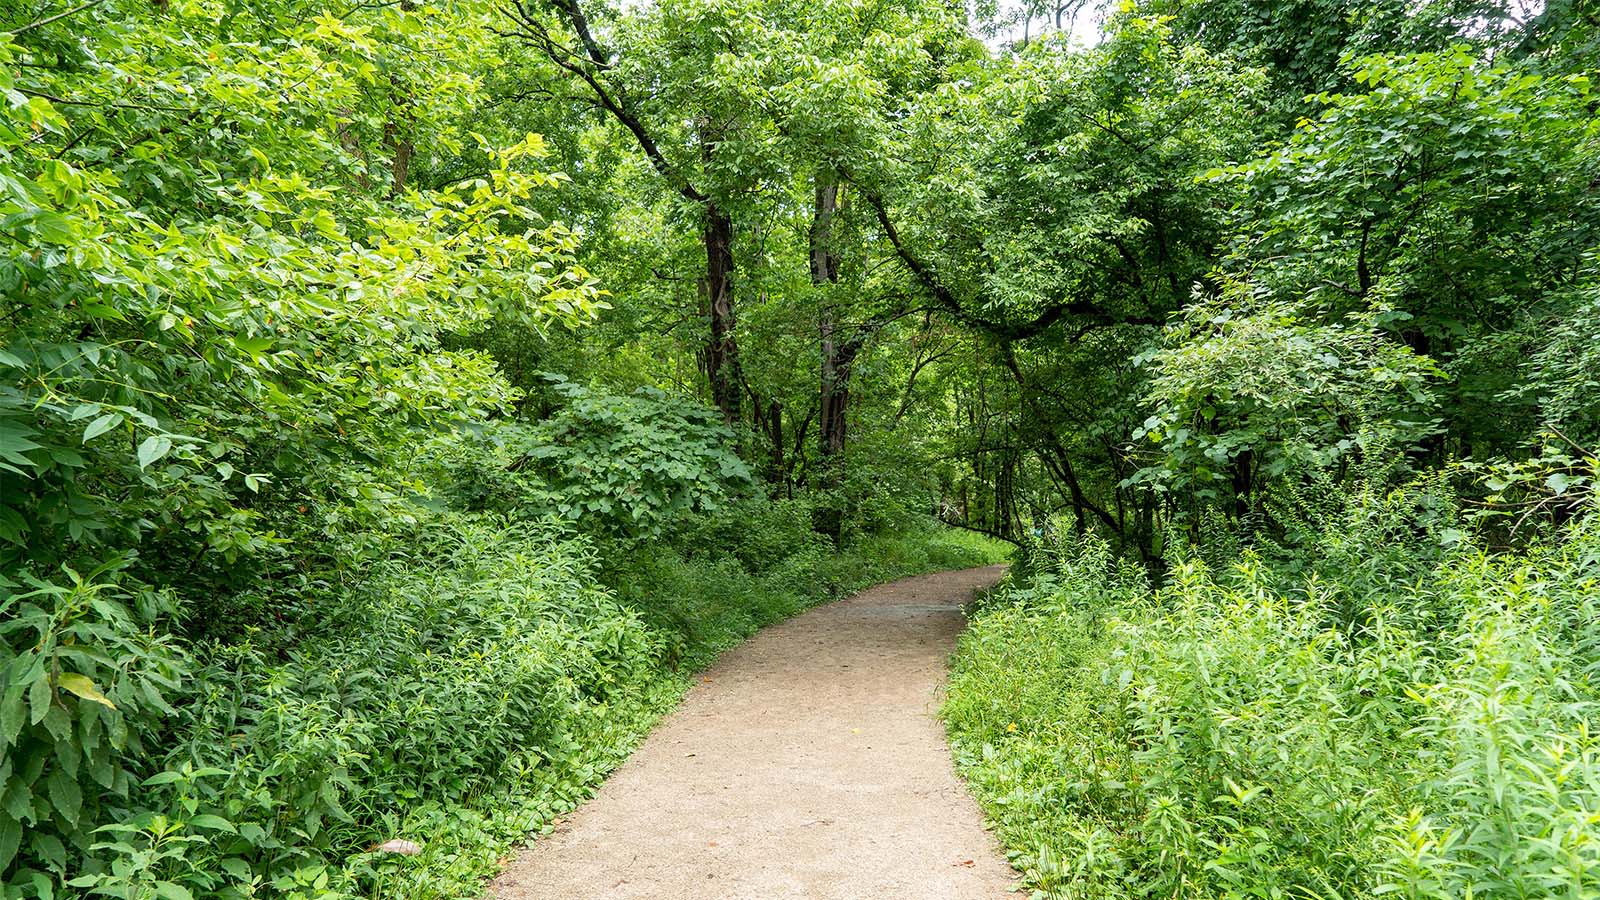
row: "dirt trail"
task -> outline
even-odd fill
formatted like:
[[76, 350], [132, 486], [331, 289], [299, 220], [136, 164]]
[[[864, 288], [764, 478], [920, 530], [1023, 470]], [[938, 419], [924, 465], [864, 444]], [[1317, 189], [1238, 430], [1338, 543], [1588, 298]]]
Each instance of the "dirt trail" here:
[[513, 861], [492, 886], [500, 900], [639, 900], [775, 900], [782, 897], [815, 900], [987, 900], [1010, 897], [1013, 876], [956, 773], [935, 713], [949, 655], [963, 624], [960, 607], [975, 591], [996, 581], [1001, 566], [916, 577], [883, 585], [769, 628], [724, 656], [589, 802]]

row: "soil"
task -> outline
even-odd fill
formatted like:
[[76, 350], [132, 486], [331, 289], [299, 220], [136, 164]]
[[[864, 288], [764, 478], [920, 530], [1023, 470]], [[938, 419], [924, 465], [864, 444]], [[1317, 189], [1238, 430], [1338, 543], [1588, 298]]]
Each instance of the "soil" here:
[[975, 592], [999, 579], [1003, 566], [919, 576], [879, 586], [766, 629], [722, 657], [592, 799], [514, 859], [492, 886], [500, 900], [643, 900], [774, 900], [779, 897], [818, 900], [985, 900], [1012, 897], [1014, 874], [983, 825], [979, 810], [955, 772], [936, 712], [955, 640], [964, 626], [963, 606]]

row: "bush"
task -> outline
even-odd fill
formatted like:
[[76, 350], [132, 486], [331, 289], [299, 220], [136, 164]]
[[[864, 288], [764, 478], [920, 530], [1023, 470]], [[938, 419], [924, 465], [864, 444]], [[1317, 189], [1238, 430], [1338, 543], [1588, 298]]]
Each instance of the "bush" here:
[[[42, 713], [7, 760], [9, 815], [0, 825], [31, 832], [22, 873], [36, 881], [72, 874], [72, 886], [117, 896], [250, 896], [266, 890], [291, 893], [304, 881], [319, 892], [360, 893], [360, 885], [340, 869], [346, 856], [394, 836], [427, 843], [427, 834], [395, 834], [394, 827], [421, 805], [458, 805], [523, 768], [553, 767], [574, 795], [585, 742], [609, 716], [640, 721], [652, 707], [662, 642], [637, 617], [591, 581], [592, 553], [580, 541], [448, 515], [404, 535], [348, 589], [331, 595], [317, 633], [279, 658], [249, 643], [198, 645], [185, 655], [166, 643], [128, 638], [131, 615], [108, 582], [20, 595], [24, 624], [63, 622], [41, 640], [55, 661], [85, 671], [46, 676]], [[87, 758], [45, 760], [61, 729]], [[111, 646], [121, 646], [120, 669], [95, 660]], [[24, 672], [38, 667], [37, 653], [12, 660]], [[77, 695], [64, 701], [53, 687]]]
[[502, 426], [489, 433], [512, 456], [506, 470], [530, 473], [522, 509], [569, 519], [595, 534], [640, 539], [655, 537], [685, 514], [714, 511], [732, 499], [755, 489], [751, 471], [733, 449], [733, 434], [709, 407], [653, 389], [640, 389], [625, 397], [574, 384], [556, 375], [548, 375], [554, 393], [562, 398], [563, 406], [551, 416], [530, 426]]
[[[993, 597], [962, 642], [946, 711], [961, 766], [1031, 884], [1048, 897], [1290, 896], [1411, 898], [1581, 896], [1600, 889], [1600, 828], [1592, 814], [1600, 797], [1593, 736], [1600, 630], [1593, 585], [1600, 568], [1600, 542], [1592, 526], [1572, 533], [1570, 541], [1517, 556], [1488, 556], [1465, 546], [1443, 555], [1416, 580], [1373, 587], [1368, 573], [1343, 571], [1356, 554], [1314, 560], [1305, 574], [1288, 574], [1246, 552], [1226, 571], [1182, 560], [1163, 587], [1152, 591], [1138, 574], [1110, 567], [1105, 549], [1089, 543]], [[1362, 587], [1358, 605], [1344, 595], [1346, 575]], [[1381, 544], [1381, 528], [1365, 536], [1371, 549]]]

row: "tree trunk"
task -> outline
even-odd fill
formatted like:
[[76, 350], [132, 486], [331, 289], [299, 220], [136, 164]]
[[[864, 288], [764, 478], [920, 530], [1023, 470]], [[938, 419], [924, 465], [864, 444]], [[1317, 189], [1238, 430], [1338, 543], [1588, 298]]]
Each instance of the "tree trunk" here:
[[[831, 173], [821, 173], [816, 177], [814, 213], [809, 235], [811, 281], [824, 291], [819, 306], [819, 330], [821, 357], [820, 380], [820, 452], [825, 466], [841, 454], [845, 446], [846, 416], [849, 398], [849, 370], [859, 346], [856, 341], [841, 340], [834, 301], [826, 289], [839, 281], [839, 262], [834, 245], [833, 225], [838, 205], [838, 181]], [[830, 470], [829, 479], [834, 482], [837, 475]]]
[[[820, 353], [819, 402], [819, 442], [822, 484], [827, 489], [836, 489], [842, 480], [842, 454], [845, 444], [846, 417], [849, 395], [849, 369], [858, 345], [842, 340], [832, 288], [839, 281], [838, 258], [835, 251], [833, 225], [838, 203], [838, 180], [832, 172], [819, 172], [815, 179], [813, 218], [808, 236], [811, 281], [819, 290], [818, 320]], [[818, 509], [813, 523], [818, 531], [829, 536], [837, 546], [842, 540], [843, 510], [834, 503]]]
[[[392, 164], [390, 184], [388, 195], [391, 200], [404, 194], [415, 146], [408, 134], [415, 119], [411, 109], [412, 97], [397, 77], [391, 76], [389, 94], [392, 107], [384, 125], [382, 138], [385, 148], [390, 152]], [[402, 9], [412, 9], [414, 4], [402, 3]]]
[[734, 263], [732, 249], [732, 220], [715, 202], [708, 200], [705, 204], [704, 240], [707, 262], [705, 284], [705, 301], [710, 323], [710, 334], [705, 353], [706, 372], [715, 404], [729, 425], [737, 424], [742, 419], [741, 386], [742, 378], [734, 329], [735, 323], [732, 290], [732, 282]]

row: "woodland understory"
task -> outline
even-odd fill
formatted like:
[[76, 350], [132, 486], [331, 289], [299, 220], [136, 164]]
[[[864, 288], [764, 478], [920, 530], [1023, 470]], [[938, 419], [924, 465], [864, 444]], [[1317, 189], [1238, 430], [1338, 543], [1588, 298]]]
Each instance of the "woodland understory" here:
[[1600, 886], [1600, 520], [1594, 507], [1600, 410], [1600, 5], [1593, 0], [975, 0], [6, 0], [0, 4], [0, 727], [0, 898], [474, 898], [507, 849], [582, 799], [716, 655], [762, 626], [879, 580], [1012, 559], [963, 638], [945, 712], [957, 760], [1028, 888], [1043, 898], [1594, 898]]

